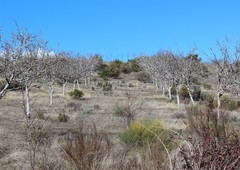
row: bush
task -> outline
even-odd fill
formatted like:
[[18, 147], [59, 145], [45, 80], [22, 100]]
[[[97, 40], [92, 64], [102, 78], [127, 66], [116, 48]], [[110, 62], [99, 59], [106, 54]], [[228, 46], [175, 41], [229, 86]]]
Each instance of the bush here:
[[120, 74], [121, 70], [120, 69], [122, 62], [118, 60], [114, 60], [116, 61], [110, 63], [110, 64], [103, 67], [103, 69], [102, 69], [98, 72], [99, 76], [105, 80], [107, 80], [109, 78], [118, 78]]
[[41, 120], [45, 119], [44, 112], [43, 110], [39, 109], [36, 110], [36, 115], [37, 119], [43, 119]]
[[105, 91], [111, 91], [112, 89], [112, 84], [106, 81], [102, 86], [104, 92]]
[[93, 106], [95, 110], [100, 110], [101, 109], [100, 105], [96, 104]]
[[142, 105], [143, 107], [144, 102], [143, 98], [139, 94], [128, 91], [123, 95], [127, 98], [127, 99], [123, 101], [125, 102], [119, 103], [118, 102], [115, 106], [113, 112], [114, 110], [115, 115], [119, 116], [124, 118], [124, 122], [128, 127], [134, 120], [136, 115], [142, 110]]
[[102, 87], [103, 85], [103, 83], [102, 82], [98, 82], [97, 85], [97, 87]]
[[58, 117], [58, 120], [61, 122], [66, 122], [71, 118], [69, 116], [63, 113], [60, 113]]
[[193, 98], [195, 101], [199, 101], [201, 96], [201, 90], [200, 86], [194, 86], [193, 89], [193, 93], [192, 94]]
[[137, 59], [132, 59], [134, 60], [128, 60], [129, 65], [130, 65], [132, 73], [133, 72], [138, 72], [142, 70], [138, 64], [138, 63]]
[[74, 112], [82, 110], [82, 106], [81, 103], [71, 102], [70, 102], [65, 105], [66, 110], [67, 108], [69, 112]]
[[134, 87], [134, 86], [131, 82], [130, 84], [129, 82], [128, 87]]
[[181, 147], [178, 157], [180, 165], [182, 165], [182, 169], [233, 169], [239, 169], [240, 167], [239, 156], [240, 158], [240, 142], [239, 135], [234, 132], [228, 117], [223, 111], [218, 119], [217, 114], [214, 108], [213, 100], [208, 102], [207, 102], [198, 110], [197, 114], [191, 110], [187, 110], [188, 119], [187, 124], [187, 141], [188, 145]]
[[107, 136], [99, 133], [96, 130], [95, 125], [94, 128], [90, 128], [90, 132], [87, 132], [83, 130], [84, 125], [81, 122], [81, 125], [77, 131], [76, 134], [64, 139], [63, 144], [61, 144], [61, 149], [63, 152], [64, 159], [68, 162], [70, 166], [75, 166], [73, 167], [68, 167], [68, 169], [78, 169], [82, 170], [84, 169], [88, 170], [95, 169], [104, 169], [103, 167], [103, 163], [109, 155], [110, 149], [110, 144], [109, 140]]
[[147, 83], [151, 82], [151, 78], [149, 74], [143, 71], [140, 72], [135, 75], [135, 78], [139, 81]]
[[[221, 108], [222, 108], [229, 111], [237, 110], [238, 108], [238, 102], [235, 100], [228, 97], [224, 95], [221, 97]], [[216, 109], [217, 107], [217, 99], [214, 99], [214, 105]]]
[[211, 85], [206, 83], [203, 83], [202, 85], [204, 89], [209, 90], [211, 90]]
[[[120, 140], [126, 144], [128, 145], [132, 145], [141, 147], [146, 146], [150, 143], [156, 142], [157, 139], [156, 134], [161, 140], [165, 141], [167, 140], [166, 136], [168, 136], [168, 131], [164, 129], [163, 130], [162, 122], [154, 120], [156, 121], [136, 121], [131, 124], [120, 136]], [[165, 144], [169, 145], [172, 144], [170, 143], [172, 142], [168, 143]]]
[[129, 63], [123, 63], [120, 68], [120, 71], [123, 73], [128, 74], [132, 72], [132, 71], [131, 67]]
[[47, 130], [45, 130], [40, 126], [33, 126], [31, 134], [32, 139], [35, 145], [36, 144], [44, 144], [44, 140], [45, 141], [49, 139], [49, 135]]
[[81, 91], [77, 89], [76, 89], [68, 94], [70, 95], [69, 96], [73, 98], [71, 99], [81, 99], [84, 95], [85, 94]]
[[204, 92], [202, 93], [201, 93], [200, 97], [201, 101], [205, 101], [208, 102], [213, 101], [214, 97], [214, 95], [212, 93]]
[[[179, 95], [182, 100], [189, 99], [190, 99], [190, 97], [186, 86], [185, 85], [181, 85], [179, 89]], [[193, 86], [191, 94], [192, 94], [193, 100], [198, 101], [200, 100], [201, 92], [201, 90], [199, 86]], [[176, 91], [172, 92], [172, 93], [176, 93], [174, 92]]]
[[189, 94], [186, 86], [185, 85], [181, 85], [179, 89], [179, 95], [182, 100], [185, 100], [183, 99], [189, 98]]

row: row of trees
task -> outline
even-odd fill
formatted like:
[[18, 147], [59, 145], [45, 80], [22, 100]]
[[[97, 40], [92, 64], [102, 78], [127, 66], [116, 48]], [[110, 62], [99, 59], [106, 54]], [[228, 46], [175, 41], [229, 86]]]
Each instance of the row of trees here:
[[74, 81], [74, 88], [76, 88], [75, 84], [79, 85], [79, 80], [82, 78], [86, 78], [90, 77], [92, 73], [96, 68], [99, 62], [99, 58], [94, 56], [86, 57], [65, 52], [55, 53], [49, 51], [47, 47], [47, 42], [42, 40], [40, 36], [32, 34], [28, 31], [17, 26], [17, 33], [12, 33], [11, 40], [6, 40], [1, 43], [0, 56], [0, 77], [5, 84], [0, 90], [0, 100], [9, 90], [13, 90], [13, 88], [17, 88], [22, 91], [23, 97], [23, 107], [24, 113], [26, 117], [26, 126], [28, 139], [29, 153], [29, 158], [32, 168], [34, 169], [32, 141], [31, 134], [32, 130], [30, 97], [29, 93], [33, 83], [44, 83], [48, 85], [49, 90], [50, 106], [53, 102], [54, 82], [58, 81], [62, 83], [63, 87], [63, 94], [65, 94], [65, 86], [68, 81]]
[[193, 105], [195, 102], [192, 94], [194, 90], [194, 86], [200, 85], [204, 82], [208, 82], [212, 86], [215, 93], [218, 105], [217, 109], [218, 111], [218, 119], [220, 114], [221, 99], [222, 95], [226, 92], [236, 95], [239, 95], [240, 89], [239, 90], [240, 76], [240, 46], [237, 42], [234, 47], [235, 48], [231, 48], [228, 40], [220, 43], [218, 40], [217, 44], [218, 50], [217, 52], [212, 50], [212, 58], [210, 62], [206, 63], [201, 62], [197, 54], [191, 53], [186, 56], [180, 54], [176, 55], [171, 52], [160, 52], [153, 56], [149, 57], [142, 57], [138, 58], [138, 62], [141, 67], [152, 77], [152, 81], [155, 83], [158, 88], [162, 86], [164, 94], [165, 89], [168, 89], [169, 98], [172, 99], [171, 93], [171, 89], [175, 86], [177, 103], [180, 104], [179, 93], [179, 85], [183, 83], [186, 87], [190, 98]]
[[180, 104], [179, 93], [178, 86], [181, 84], [185, 84], [187, 88], [192, 103], [194, 103], [194, 100], [192, 96], [193, 87], [194, 83], [196, 84], [200, 76], [202, 71], [201, 68], [201, 64], [200, 60], [197, 55], [195, 55], [191, 54], [186, 57], [184, 57], [180, 55], [174, 55], [173, 53], [169, 52], [160, 52], [158, 53], [152, 57], [141, 57], [137, 60], [139, 61], [139, 65], [152, 77], [152, 81], [156, 84], [157, 88], [162, 87], [163, 91], [163, 95], [165, 93], [165, 89], [168, 89], [169, 99], [172, 99], [171, 91], [173, 87], [175, 87], [176, 93], [177, 103]]
[[[27, 31], [17, 26], [17, 34], [13, 33], [11, 40], [6, 40], [2, 43], [1, 47], [0, 60], [0, 76], [5, 82], [5, 86], [1, 89], [0, 94], [0, 98], [2, 98], [12, 85], [18, 83], [20, 87], [25, 89], [26, 96], [27, 96], [29, 87], [33, 82], [38, 82], [45, 83], [49, 86], [50, 92], [50, 99], [54, 90], [54, 82], [59, 81], [63, 86], [63, 96], [65, 93], [65, 89], [67, 82], [72, 81], [74, 85], [74, 90], [77, 84], [79, 88], [79, 80], [82, 78], [86, 78], [90, 77], [97, 67], [99, 63], [99, 58], [96, 56], [85, 57], [66, 52], [62, 52], [58, 53], [50, 52], [47, 48], [47, 44], [45, 41], [41, 40], [39, 36], [31, 34]], [[50, 100], [50, 104], [53, 102]]]

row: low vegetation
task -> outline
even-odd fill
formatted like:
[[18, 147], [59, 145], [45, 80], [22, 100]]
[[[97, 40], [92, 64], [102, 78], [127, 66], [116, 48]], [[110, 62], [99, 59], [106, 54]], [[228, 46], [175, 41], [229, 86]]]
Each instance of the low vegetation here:
[[74, 91], [70, 92], [69, 95], [72, 99], [78, 99], [78, 100], [82, 99], [82, 98], [84, 95], [85, 94], [81, 91], [77, 89], [74, 89]]
[[164, 128], [161, 122], [156, 120], [157, 121], [136, 121], [132, 122], [128, 128], [120, 135], [120, 140], [126, 144], [132, 146], [140, 146], [138, 147], [148, 146], [149, 144], [156, 143], [157, 140], [162, 140], [163, 142], [164, 143], [169, 146], [171, 145], [171, 140], [168, 139], [170, 139], [169, 132], [165, 129]]
[[109, 140], [104, 134], [98, 133], [94, 125], [91, 129], [91, 126], [86, 133], [84, 130], [85, 129], [83, 124], [81, 123], [79, 128], [77, 130], [76, 134], [72, 135], [65, 139], [64, 140], [61, 145], [61, 148], [63, 156], [67, 161], [69, 163], [69, 167], [71, 167], [74, 169], [103, 169], [103, 164], [105, 160], [109, 157], [110, 150], [111, 148]]

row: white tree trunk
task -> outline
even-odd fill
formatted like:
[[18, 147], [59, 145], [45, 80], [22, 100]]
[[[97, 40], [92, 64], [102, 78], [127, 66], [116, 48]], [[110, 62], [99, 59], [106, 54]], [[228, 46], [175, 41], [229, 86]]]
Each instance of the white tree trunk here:
[[221, 91], [217, 93], [217, 105], [218, 103], [217, 108], [217, 119], [221, 118], [220, 117], [221, 111], [221, 107], [220, 109], [221, 105], [221, 97], [223, 94], [223, 92]]
[[26, 80], [25, 85], [25, 90], [23, 95], [24, 109], [25, 114], [26, 118], [27, 135], [28, 147], [29, 157], [31, 168], [34, 169], [34, 163], [33, 154], [32, 137], [31, 123], [29, 123], [30, 119], [30, 101], [29, 94], [28, 83]]
[[87, 81], [88, 83], [86, 84], [90, 85], [91, 83], [91, 77], [88, 77]]
[[162, 95], [165, 96], [165, 87], [163, 85], [162, 90]]
[[73, 92], [76, 88], [76, 80], [74, 80], [73, 83]]
[[66, 83], [67, 82], [63, 83], [63, 95], [65, 95], [66, 91]]
[[25, 84], [25, 91], [24, 96], [25, 100], [24, 101], [25, 109], [25, 113], [28, 118], [30, 118], [30, 106], [29, 91], [28, 86], [29, 85]]
[[87, 77], [85, 77], [85, 86], [87, 86]]
[[0, 92], [0, 99], [4, 96], [6, 92], [8, 87], [9, 87], [9, 84], [7, 82], [6, 85], [4, 87]]
[[53, 99], [54, 87], [53, 82], [49, 87], [49, 105], [52, 106], [53, 104]]
[[189, 86], [186, 86], [190, 99], [193, 105], [195, 104], [195, 101], [194, 100], [190, 89]]
[[171, 85], [168, 89], [168, 95], [170, 100], [172, 100], [172, 96], [171, 91], [172, 87]]
[[180, 101], [179, 94], [178, 86], [177, 84], [175, 88], [176, 90], [176, 94], [177, 104], [180, 105]]
[[77, 80], [77, 88], [80, 90], [79, 80]]
[[0, 92], [0, 99], [4, 96], [7, 91], [7, 89], [9, 86], [10, 85], [9, 82], [11, 83], [13, 80], [14, 76], [12, 74], [9, 80], [4, 87]]

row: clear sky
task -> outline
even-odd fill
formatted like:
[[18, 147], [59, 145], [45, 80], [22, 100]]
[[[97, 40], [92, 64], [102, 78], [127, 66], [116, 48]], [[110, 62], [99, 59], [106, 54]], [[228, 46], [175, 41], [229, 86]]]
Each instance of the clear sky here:
[[104, 59], [117, 59], [130, 58], [143, 54], [151, 55], [161, 50], [171, 50], [175, 52], [182, 52], [186, 53], [195, 46], [208, 53], [210, 48], [214, 48], [217, 39], [223, 40], [227, 35], [231, 39], [236, 40], [240, 38], [240, 0], [0, 0], [0, 26], [5, 38], [8, 37], [11, 31], [16, 31], [15, 21], [22, 27], [27, 28], [31, 33], [41, 34], [43, 39], [49, 41], [49, 47], [53, 50], [63, 50], [77, 52], [83, 55], [97, 53], [103, 55]]

